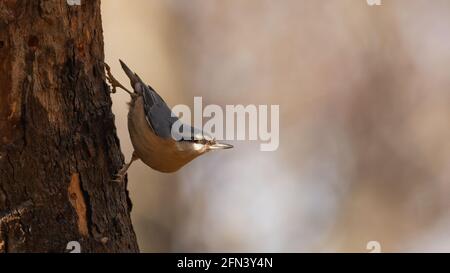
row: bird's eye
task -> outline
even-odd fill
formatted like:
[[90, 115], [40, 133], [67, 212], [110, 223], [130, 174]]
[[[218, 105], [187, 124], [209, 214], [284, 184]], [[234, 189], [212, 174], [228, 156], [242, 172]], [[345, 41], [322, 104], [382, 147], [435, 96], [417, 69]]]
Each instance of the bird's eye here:
[[207, 142], [207, 140], [203, 139], [196, 139], [198, 140], [193, 140], [197, 143], [202, 144], [206, 144]]

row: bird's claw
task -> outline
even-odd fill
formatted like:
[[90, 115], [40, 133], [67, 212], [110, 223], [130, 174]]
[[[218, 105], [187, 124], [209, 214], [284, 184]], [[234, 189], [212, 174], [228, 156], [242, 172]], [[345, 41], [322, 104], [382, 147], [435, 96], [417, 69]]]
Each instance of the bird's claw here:
[[111, 86], [112, 90], [111, 91], [112, 93], [116, 93], [117, 90], [116, 89], [117, 87], [121, 87], [122, 86], [112, 75], [110, 69], [110, 67], [105, 63], [106, 72], [107, 72], [106, 78]]
[[125, 164], [118, 172], [118, 173], [114, 175], [114, 179], [112, 181], [120, 184], [124, 182], [125, 178], [126, 175], [129, 168], [131, 164], [132, 163], [127, 163], [129, 164]]
[[112, 75], [110, 66], [106, 63], [104, 63], [104, 66], [106, 70], [106, 78], [111, 86], [111, 93], [116, 93], [118, 87], [122, 89], [131, 95], [134, 93], [130, 91], [125, 87]]
[[114, 175], [114, 179], [112, 179], [112, 182], [117, 182], [115, 183], [121, 184], [123, 183], [125, 179], [126, 173], [121, 173], [119, 172], [118, 174]]
[[113, 83], [110, 77], [106, 76], [106, 78], [111, 86], [111, 93], [116, 93], [116, 87]]

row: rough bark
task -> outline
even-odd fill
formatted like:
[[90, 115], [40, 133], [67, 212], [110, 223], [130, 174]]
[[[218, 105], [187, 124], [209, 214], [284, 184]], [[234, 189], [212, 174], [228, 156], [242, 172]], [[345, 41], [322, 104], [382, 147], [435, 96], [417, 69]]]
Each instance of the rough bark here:
[[111, 110], [110, 92], [105, 80], [102, 62], [104, 58], [100, 8], [100, 0], [81, 1], [82, 6], [70, 5], [64, 0], [0, 0], [0, 231], [0, 252], [64, 252], [69, 241], [79, 241], [82, 252], [137, 252], [138, 248], [130, 217], [131, 207], [125, 185], [112, 182], [111, 177], [124, 164]]

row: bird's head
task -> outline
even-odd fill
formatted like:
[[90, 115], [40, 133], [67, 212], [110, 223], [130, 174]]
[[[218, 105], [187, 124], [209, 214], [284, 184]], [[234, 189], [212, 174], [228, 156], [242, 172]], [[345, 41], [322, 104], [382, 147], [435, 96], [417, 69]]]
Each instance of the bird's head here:
[[182, 133], [181, 140], [178, 141], [179, 145], [182, 150], [191, 152], [199, 154], [202, 154], [210, 151], [228, 149], [233, 148], [233, 146], [229, 144], [219, 142], [208, 134], [203, 131], [193, 127], [186, 127], [190, 129], [188, 129], [187, 133]]
[[209, 140], [204, 138], [205, 139], [199, 139], [187, 141], [191, 144], [193, 150], [206, 152], [216, 150], [228, 149], [233, 148], [233, 146], [229, 144], [219, 142], [214, 139]]

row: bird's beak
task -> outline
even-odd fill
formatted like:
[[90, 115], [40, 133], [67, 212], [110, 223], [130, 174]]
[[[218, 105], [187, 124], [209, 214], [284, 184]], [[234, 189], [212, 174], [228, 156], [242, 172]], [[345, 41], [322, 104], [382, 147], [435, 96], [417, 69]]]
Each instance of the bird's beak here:
[[216, 143], [214, 144], [209, 146], [209, 150], [215, 150], [228, 149], [233, 148], [233, 146], [228, 144], [222, 143]]

